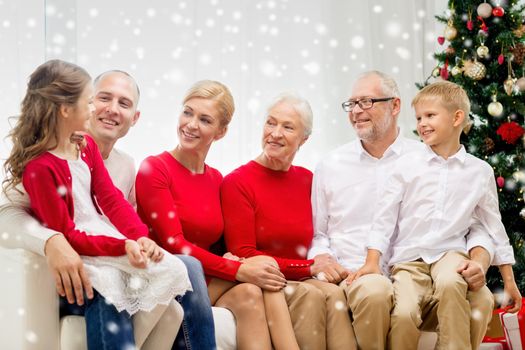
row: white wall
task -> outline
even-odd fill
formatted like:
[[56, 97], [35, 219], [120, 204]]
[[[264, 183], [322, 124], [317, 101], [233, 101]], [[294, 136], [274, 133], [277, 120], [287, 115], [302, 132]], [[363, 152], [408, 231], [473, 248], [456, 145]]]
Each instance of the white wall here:
[[[379, 69], [391, 74], [398, 80], [404, 102], [400, 123], [404, 133], [410, 135], [414, 125], [409, 103], [416, 89], [413, 83], [423, 81], [436, 63], [428, 57], [436, 48], [436, 39], [443, 29], [433, 16], [446, 10], [446, 0], [373, 0], [365, 1], [313, 0], [263, 1], [221, 0], [170, 1], [154, 0], [133, 3], [123, 0], [23, 0], [0, 0], [0, 106], [0, 138], [8, 132], [7, 116], [16, 114], [24, 93], [26, 78], [38, 64], [49, 58], [61, 58], [81, 64], [94, 76], [107, 69], [123, 69], [135, 76], [142, 90], [141, 120], [118, 146], [132, 154], [139, 163], [144, 157], [173, 147], [176, 143], [175, 125], [184, 91], [195, 81], [204, 78], [220, 80], [230, 87], [235, 98], [237, 109], [228, 134], [213, 147], [207, 162], [225, 173], [254, 157], [260, 150], [261, 121], [264, 115], [264, 108], [270, 99], [283, 90], [293, 90], [307, 98], [312, 106], [315, 118], [313, 135], [298, 154], [296, 163], [313, 169], [320, 158], [330, 150], [354, 137], [346, 115], [339, 105], [347, 98], [350, 84], [361, 71]], [[10, 144], [2, 139], [0, 143], [0, 158], [6, 159]]]

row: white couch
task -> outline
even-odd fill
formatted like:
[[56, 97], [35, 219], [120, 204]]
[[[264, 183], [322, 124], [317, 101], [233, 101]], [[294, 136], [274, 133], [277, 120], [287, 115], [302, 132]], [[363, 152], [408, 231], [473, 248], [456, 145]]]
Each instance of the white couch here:
[[[55, 290], [54, 281], [48, 269], [44, 258], [33, 253], [20, 249], [8, 249], [2, 246], [3, 237], [0, 235], [0, 276], [2, 295], [0, 299], [0, 348], [4, 349], [25, 350], [82, 350], [87, 349], [86, 343], [84, 318], [79, 316], [68, 316], [59, 321], [58, 304], [58, 297]], [[214, 307], [213, 311], [215, 322], [218, 349], [225, 350], [232, 350], [236, 349], [235, 326], [235, 321], [231, 312], [227, 309]]]
[[[0, 234], [0, 276], [2, 295], [0, 299], [0, 336], [2, 349], [31, 350], [82, 350], [87, 349], [85, 337], [85, 326], [83, 317], [75, 316], [68, 316], [59, 321], [58, 308], [58, 299], [52, 277], [48, 271], [45, 259], [33, 253], [20, 249], [8, 249], [2, 246], [2, 238]], [[235, 326], [235, 321], [231, 312], [226, 309], [213, 307], [213, 312], [215, 321], [217, 345], [219, 350], [232, 350], [236, 349]], [[419, 342], [419, 350], [426, 350], [434, 347], [436, 337], [435, 333], [424, 333]]]

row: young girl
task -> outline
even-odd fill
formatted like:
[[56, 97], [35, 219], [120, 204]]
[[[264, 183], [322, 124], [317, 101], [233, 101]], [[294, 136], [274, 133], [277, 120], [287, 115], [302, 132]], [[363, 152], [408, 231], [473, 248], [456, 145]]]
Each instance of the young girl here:
[[[181, 317], [173, 332], [173, 325], [167, 328], [167, 323], [173, 323], [173, 316], [183, 312], [173, 298], [191, 289], [186, 269], [180, 260], [164, 252], [156, 243], [148, 238], [148, 230], [122, 195], [114, 186], [106, 170], [95, 142], [88, 136], [83, 134], [93, 113], [91, 78], [85, 70], [73, 64], [58, 60], [51, 60], [38, 67], [30, 78], [20, 117], [11, 133], [13, 149], [5, 165], [7, 176], [4, 191], [22, 182], [29, 197], [33, 214], [48, 227], [64, 234], [72, 246], [82, 257], [87, 271], [94, 288], [120, 311], [125, 310], [134, 317], [136, 345], [154, 348], [171, 348]], [[160, 330], [172, 329], [173, 337], [163, 337], [164, 343], [160, 344], [158, 334]]]

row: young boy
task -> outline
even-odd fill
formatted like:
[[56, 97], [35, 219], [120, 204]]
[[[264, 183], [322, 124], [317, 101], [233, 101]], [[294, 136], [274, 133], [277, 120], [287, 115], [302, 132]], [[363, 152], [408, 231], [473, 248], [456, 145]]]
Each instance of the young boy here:
[[[486, 305], [493, 305], [492, 297], [486, 286], [476, 292], [468, 291], [468, 285], [458, 271], [459, 264], [468, 258], [467, 252], [475, 246], [467, 246], [465, 237], [473, 227], [480, 227], [491, 236], [495, 248], [493, 264], [498, 265], [504, 280], [505, 290], [514, 301], [513, 311], [519, 310], [521, 298], [514, 279], [511, 265], [514, 261], [513, 251], [501, 220], [493, 171], [489, 164], [467, 153], [459, 141], [462, 130], [468, 121], [470, 103], [464, 90], [456, 84], [444, 81], [431, 84], [420, 91], [411, 103], [416, 113], [418, 134], [427, 146], [425, 150], [399, 159], [395, 170], [386, 187], [386, 194], [377, 207], [369, 239], [366, 264], [356, 274], [380, 273], [379, 263], [381, 255], [391, 248], [391, 256], [388, 264], [391, 268], [395, 300], [391, 318], [391, 328], [388, 341], [390, 349], [416, 349], [419, 337], [419, 328], [427, 315], [436, 314], [438, 323], [438, 349], [478, 349], [491, 315], [491, 310], [471, 310], [467, 298], [473, 297], [470, 293], [485, 293], [480, 297], [487, 298]], [[470, 322], [471, 311], [482, 326], [471, 330]]]

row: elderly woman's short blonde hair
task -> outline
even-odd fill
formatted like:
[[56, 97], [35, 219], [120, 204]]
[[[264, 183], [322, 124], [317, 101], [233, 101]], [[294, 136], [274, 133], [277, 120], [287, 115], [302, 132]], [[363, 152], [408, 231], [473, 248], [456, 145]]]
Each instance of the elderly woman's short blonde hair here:
[[217, 81], [207, 80], [202, 80], [197, 82], [187, 91], [183, 101], [185, 103], [193, 98], [200, 98], [212, 100], [217, 103], [221, 118], [220, 122], [222, 126], [226, 126], [230, 123], [235, 110], [234, 99], [229, 89], [223, 84]]
[[305, 136], [310, 136], [312, 132], [313, 124], [313, 113], [310, 105], [307, 100], [296, 94], [291, 92], [284, 92], [275, 97], [271, 104], [268, 106], [267, 110], [268, 112], [272, 109], [277, 105], [281, 103], [285, 103], [290, 105], [297, 112], [300, 117], [304, 127], [305, 127]]

